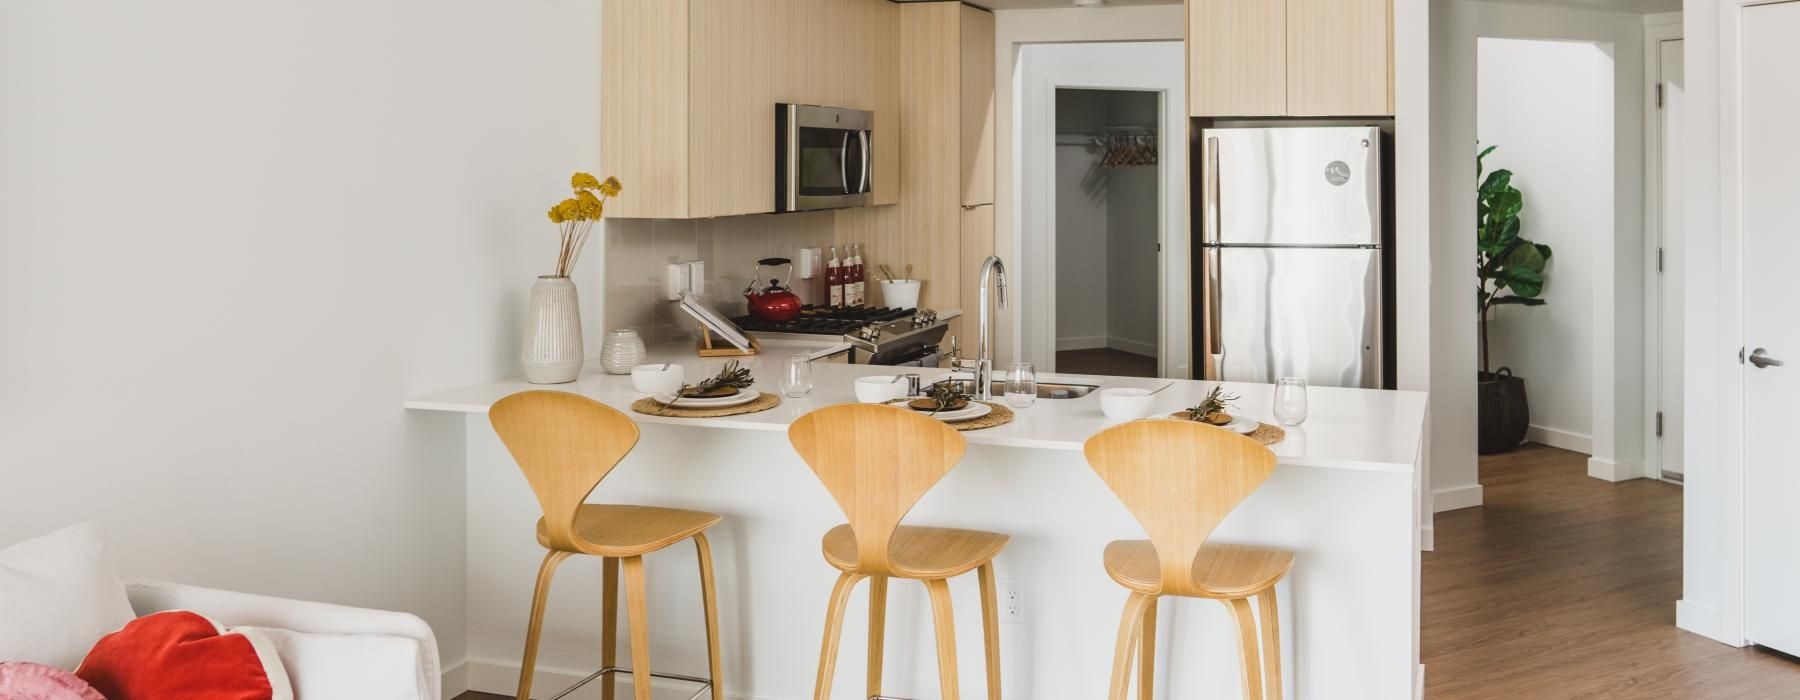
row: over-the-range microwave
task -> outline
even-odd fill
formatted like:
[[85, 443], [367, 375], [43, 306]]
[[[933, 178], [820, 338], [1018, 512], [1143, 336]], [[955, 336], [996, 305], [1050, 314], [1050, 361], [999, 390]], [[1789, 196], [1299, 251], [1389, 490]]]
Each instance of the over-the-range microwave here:
[[776, 104], [776, 213], [864, 206], [868, 204], [873, 185], [873, 113], [868, 111], [795, 104]]

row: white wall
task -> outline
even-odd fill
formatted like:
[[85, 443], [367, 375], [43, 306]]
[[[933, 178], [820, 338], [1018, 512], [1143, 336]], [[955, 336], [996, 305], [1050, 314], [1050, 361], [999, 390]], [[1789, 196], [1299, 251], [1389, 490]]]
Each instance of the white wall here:
[[[0, 4], [0, 90], [7, 114], [0, 132], [0, 545], [85, 519], [100, 519], [122, 574], [420, 613], [438, 634], [447, 668], [462, 660], [465, 646], [464, 463], [461, 420], [403, 411], [408, 396], [515, 372], [525, 292], [554, 259], [553, 230], [542, 214], [577, 168], [598, 171], [598, 6], [591, 2], [492, 3], [479, 0], [324, 0], [301, 3], [170, 0], [156, 3], [17, 0]], [[591, 249], [580, 281], [591, 320], [597, 318], [597, 257]]]
[[[1430, 128], [1431, 288], [1430, 316], [1432, 416], [1430, 478], [1436, 511], [1479, 505], [1481, 496], [1475, 451], [1475, 403], [1476, 327], [1472, 296], [1466, 296], [1473, 274], [1474, 179], [1470, 161], [1476, 137], [1477, 37], [1544, 39], [1608, 43], [1617, 57], [1613, 83], [1614, 105], [1642, 104], [1642, 71], [1643, 22], [1640, 15], [1553, 7], [1449, 0], [1431, 4]], [[1613, 293], [1614, 304], [1596, 306], [1595, 354], [1610, 358], [1612, 391], [1596, 394], [1590, 474], [1629, 478], [1642, 462], [1643, 272], [1643, 119], [1634, 109], [1615, 110], [1614, 145], [1613, 259], [1596, 269], [1596, 289]]]
[[1614, 187], [1613, 158], [1615, 119], [1613, 99], [1614, 59], [1608, 48], [1589, 42], [1480, 38], [1478, 49], [1477, 129], [1481, 145], [1499, 147], [1487, 160], [1488, 170], [1510, 169], [1524, 197], [1522, 236], [1554, 248], [1541, 307], [1498, 306], [1489, 325], [1492, 368], [1506, 366], [1526, 379], [1531, 402], [1532, 440], [1590, 454], [1595, 393], [1611, 390], [1609, 373], [1595, 371], [1610, 366], [1612, 358], [1595, 356], [1594, 325], [1596, 302], [1613, 304], [1611, 293], [1598, 294], [1599, 266], [1612, 264]]

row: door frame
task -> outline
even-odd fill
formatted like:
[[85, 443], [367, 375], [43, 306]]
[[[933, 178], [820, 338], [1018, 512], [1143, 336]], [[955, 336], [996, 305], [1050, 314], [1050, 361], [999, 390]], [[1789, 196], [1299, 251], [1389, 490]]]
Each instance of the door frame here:
[[[1664, 232], [1662, 214], [1665, 197], [1663, 190], [1663, 111], [1658, 104], [1658, 87], [1661, 83], [1661, 49], [1663, 41], [1684, 40], [1682, 12], [1673, 12], [1645, 16], [1644, 63], [1644, 152], [1645, 156], [1644, 201], [1645, 242], [1644, 313], [1645, 344], [1643, 422], [1644, 446], [1643, 477], [1664, 481], [1661, 437], [1656, 434], [1656, 417], [1661, 407], [1663, 348], [1661, 334], [1663, 319], [1662, 289], [1663, 277], [1657, 268], [1657, 254]], [[1677, 254], [1681, 240], [1674, 246], [1663, 247], [1666, 255]]]
[[[1034, 362], [1046, 372], [1055, 372], [1056, 306], [1055, 264], [1056, 217], [1026, 205], [1054, 201], [1056, 130], [1054, 99], [1059, 88], [1154, 92], [1160, 94], [1160, 128], [1158, 148], [1159, 225], [1158, 344], [1159, 376], [1187, 379], [1191, 374], [1191, 260], [1186, 212], [1188, 125], [1184, 72], [1161, 78], [1127, 72], [1095, 70], [1079, 72], [1043, 71], [1036, 81], [1019, 80], [1018, 108], [1012, 116], [1018, 145], [1014, 152], [1014, 170], [1021, 182], [1018, 213], [1010, 233], [1013, 249], [1020, 252], [1019, 336], [1022, 341], [1016, 353], [1022, 361]], [[1035, 153], [1052, 165], [1029, 173], [1024, 166], [1028, 153]], [[1106, 42], [1171, 44], [1181, 49], [1181, 42]], [[1022, 55], [1019, 70], [1022, 78], [1027, 69]], [[1043, 300], [1041, 308], [1029, 309], [1033, 300]], [[1049, 115], [1043, 118], [1027, 119], [1028, 114]]]

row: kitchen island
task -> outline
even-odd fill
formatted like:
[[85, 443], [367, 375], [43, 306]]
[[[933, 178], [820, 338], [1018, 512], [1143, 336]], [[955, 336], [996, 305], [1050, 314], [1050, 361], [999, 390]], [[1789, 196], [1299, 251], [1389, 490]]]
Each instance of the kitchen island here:
[[[725, 516], [710, 533], [718, 578], [726, 689], [732, 697], [785, 700], [811, 697], [827, 599], [836, 574], [819, 553], [820, 537], [845, 518], [786, 440], [785, 427], [808, 410], [852, 401], [855, 377], [920, 372], [928, 383], [946, 371], [819, 363], [812, 393], [761, 413], [706, 419], [654, 417], [629, 411], [638, 394], [626, 376], [601, 375], [593, 362], [577, 383], [538, 387], [517, 379], [476, 385], [409, 400], [408, 409], [465, 413], [470, 689], [501, 693], [514, 689], [534, 571], [543, 555], [531, 532], [541, 511], [517, 468], [482, 415], [496, 400], [520, 390], [547, 389], [582, 394], [626, 412], [642, 425], [641, 442], [589, 500], [701, 509]], [[1419, 457], [1427, 398], [1422, 393], [1312, 388], [1310, 418], [1272, 448], [1279, 460], [1275, 474], [1217, 529], [1215, 540], [1284, 547], [1297, 554], [1293, 574], [1280, 586], [1284, 684], [1289, 698], [1414, 698], [1418, 672]], [[963, 433], [971, 446], [961, 464], [918, 503], [906, 522], [996, 531], [1014, 538], [995, 563], [1002, 589], [1019, 592], [1002, 615], [1003, 683], [1006, 698], [1104, 698], [1124, 591], [1103, 572], [1100, 552], [1110, 540], [1144, 538], [1143, 531], [1083, 460], [1082, 442], [1109, 425], [1094, 394], [1074, 399], [1040, 399], [1007, 425]], [[1225, 607], [1208, 600], [1167, 599], [1160, 608], [1158, 693], [1185, 698], [1241, 698], [1235, 634]], [[600, 601], [598, 560], [565, 563], [552, 592], [539, 665], [540, 687], [549, 690], [598, 668]], [[660, 671], [705, 675], [697, 576], [690, 550], [674, 547], [649, 557], [653, 667]], [[922, 587], [899, 581], [890, 588], [885, 695], [922, 698], [938, 696], [930, 610]], [[973, 577], [953, 582], [963, 695], [983, 698], [979, 599]], [[863, 698], [866, 587], [859, 587], [845, 626], [834, 698]], [[1272, 386], [1227, 383], [1239, 413], [1271, 423]], [[1192, 406], [1217, 383], [1180, 380], [1158, 396], [1155, 416]], [[651, 361], [683, 363], [691, 380], [715, 371], [725, 360], [696, 358], [689, 346], [652, 348]], [[1155, 389], [1166, 380], [1052, 375], [1039, 381]], [[745, 359], [762, 391], [774, 391], [784, 351]]]

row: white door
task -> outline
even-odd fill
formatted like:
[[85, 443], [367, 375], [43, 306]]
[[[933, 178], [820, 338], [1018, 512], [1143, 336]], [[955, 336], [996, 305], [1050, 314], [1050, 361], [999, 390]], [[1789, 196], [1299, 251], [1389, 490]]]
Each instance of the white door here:
[[[1750, 642], [1800, 655], [1800, 484], [1800, 458], [1792, 440], [1800, 417], [1800, 318], [1795, 304], [1800, 298], [1800, 277], [1793, 265], [1800, 257], [1800, 183], [1800, 79], [1800, 41], [1800, 2], [1745, 7], [1742, 11], [1742, 248], [1743, 342], [1749, 362], [1743, 364], [1745, 635]], [[1786, 367], [1771, 363], [1785, 359]]]
[[1659, 377], [1658, 386], [1660, 469], [1665, 477], [1680, 478], [1683, 473], [1683, 381], [1683, 313], [1682, 260], [1668, 252], [1681, 250], [1681, 229], [1684, 219], [1682, 180], [1683, 172], [1683, 111], [1685, 100], [1684, 41], [1678, 39], [1659, 41], [1661, 108], [1659, 112], [1661, 165], [1659, 250], [1665, 253], [1659, 257], [1660, 270]]

